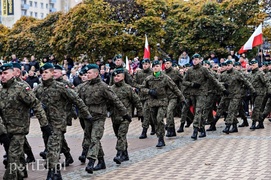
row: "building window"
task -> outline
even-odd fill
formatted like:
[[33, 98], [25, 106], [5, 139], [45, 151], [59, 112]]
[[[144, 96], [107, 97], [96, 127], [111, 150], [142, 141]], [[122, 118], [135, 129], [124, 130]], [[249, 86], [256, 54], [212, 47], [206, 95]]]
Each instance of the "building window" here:
[[44, 4], [42, 3], [40, 3], [41, 9], [45, 8], [44, 7]]
[[41, 19], [45, 18], [44, 17], [44, 13], [41, 13]]
[[38, 16], [38, 13], [36, 11], [35, 13], [35, 18], [39, 17]]
[[33, 6], [33, 2], [31, 1], [29, 1], [30, 8], [31, 7]]
[[33, 12], [31, 10], [30, 12], [30, 16], [33, 16]]
[[27, 15], [27, 11], [23, 10], [22, 11], [22, 16], [26, 16]]
[[48, 4], [46, 4], [46, 9], [48, 9]]
[[34, 7], [38, 7], [37, 4], [37, 2], [34, 2]]

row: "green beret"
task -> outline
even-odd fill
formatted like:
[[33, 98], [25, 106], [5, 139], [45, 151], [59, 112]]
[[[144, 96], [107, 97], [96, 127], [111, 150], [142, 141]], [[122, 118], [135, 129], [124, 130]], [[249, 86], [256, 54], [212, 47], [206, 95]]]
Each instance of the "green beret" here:
[[0, 72], [2, 72], [9, 69], [13, 69], [13, 64], [11, 63], [5, 63], [7, 64], [3, 64], [1, 67], [0, 65]]
[[141, 63], [143, 64], [146, 63], [150, 63], [150, 59], [146, 58], [144, 59], [143, 59]]
[[236, 62], [235, 61], [234, 66], [241, 66], [241, 63], [240, 62]]
[[167, 58], [163, 60], [165, 61], [163, 62], [172, 62], [171, 58]]
[[152, 66], [159, 65], [161, 64], [159, 60], [155, 60], [152, 62]]
[[256, 64], [257, 63], [258, 65], [258, 61], [257, 60], [253, 60], [249, 62], [249, 65]]
[[13, 68], [17, 68], [21, 70], [21, 64], [16, 62], [14, 62], [13, 64], [12, 62]]
[[50, 69], [54, 69], [54, 65], [51, 63], [45, 63], [40, 69], [41, 74], [44, 70]]
[[82, 76], [83, 75], [87, 73], [86, 69], [84, 68], [87, 66], [83, 66], [80, 70], [79, 74]]
[[201, 58], [201, 56], [197, 53], [193, 55], [192, 58], [192, 59], [197, 58]]
[[124, 73], [124, 69], [122, 68], [117, 68], [117, 70], [116, 68], [112, 74], [112, 76], [116, 76], [118, 74]]
[[233, 61], [232, 60], [228, 60], [224, 63], [228, 64], [226, 65], [233, 64]]
[[191, 67], [191, 65], [192, 64], [188, 63], [183, 66], [185, 67]]
[[203, 64], [206, 64], [211, 65], [210, 61], [206, 60], [205, 61], [204, 59]]
[[227, 64], [228, 63], [224, 62], [222, 63], [221, 64], [221, 68], [223, 66], [227, 66]]
[[172, 67], [173, 66], [174, 67], [178, 67], [178, 64], [177, 63], [173, 63]]
[[91, 69], [99, 69], [99, 66], [96, 64], [88, 64], [85, 68], [86, 72], [87, 71]]
[[58, 70], [63, 70], [63, 67], [59, 65], [54, 65], [54, 68]]
[[118, 55], [115, 55], [114, 59], [113, 57], [114, 61], [118, 59], [122, 59], [122, 55], [120, 54], [116, 54]]

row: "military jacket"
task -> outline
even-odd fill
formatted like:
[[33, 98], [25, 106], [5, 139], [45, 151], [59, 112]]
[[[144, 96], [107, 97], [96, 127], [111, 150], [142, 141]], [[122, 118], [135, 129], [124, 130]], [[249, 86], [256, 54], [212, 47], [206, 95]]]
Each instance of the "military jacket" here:
[[170, 77], [165, 74], [161, 72], [160, 76], [158, 77], [156, 77], [153, 75], [148, 76], [144, 81], [141, 87], [141, 91], [145, 93], [146, 94], [148, 94], [149, 90], [156, 90], [157, 94], [156, 98], [149, 95], [149, 97], [147, 101], [148, 106], [152, 107], [163, 106], [167, 106], [168, 104], [168, 97], [167, 92], [169, 88], [174, 94], [175, 92], [176, 96], [181, 100], [179, 101], [184, 101], [184, 97], [182, 93], [177, 86]]
[[107, 116], [107, 104], [110, 103], [114, 105], [119, 111], [119, 115], [123, 116], [127, 114], [127, 110], [123, 104], [119, 99], [112, 89], [111, 87], [110, 87], [99, 78], [101, 77], [96, 78], [88, 81], [84, 83], [80, 89], [78, 89], [78, 93], [79, 95], [87, 106], [93, 118], [93, 120], [98, 120]]
[[240, 98], [244, 96], [242, 88], [242, 86], [240, 85], [244, 84], [253, 94], [255, 91], [255, 90], [250, 82], [241, 74], [237, 70], [233, 69], [226, 71], [226, 73], [221, 74], [220, 79], [220, 81], [224, 83], [228, 87], [227, 90], [228, 90], [230, 94], [229, 94], [228, 98], [234, 98], [232, 97], [239, 98]]
[[[137, 72], [134, 77], [134, 87], [139, 88], [140, 88], [140, 84], [141, 86], [144, 80], [145, 80], [147, 76], [151, 75], [153, 73], [151, 69], [149, 68], [145, 70], [142, 70], [144, 69], [137, 71]], [[142, 101], [147, 99], [148, 97], [149, 96], [141, 92], [139, 92], [140, 99], [142, 100]]]
[[[182, 78], [178, 70], [174, 70], [171, 66], [169, 69], [165, 69], [164, 73], [169, 76], [178, 87], [180, 90], [180, 86], [179, 88], [181, 81], [182, 83]], [[167, 92], [168, 98], [169, 99], [177, 98], [177, 97], [169, 88]]]
[[66, 123], [67, 115], [68, 115], [64, 107], [66, 106], [67, 100], [71, 102], [77, 106], [79, 110], [83, 117], [87, 117], [91, 115], [90, 114], [87, 107], [84, 103], [75, 92], [66, 86], [62, 83], [58, 82], [53, 79], [48, 79], [50, 80], [43, 81], [41, 85], [40, 83], [38, 86], [34, 91], [36, 95], [36, 96], [41, 102], [45, 110], [48, 119], [50, 124], [55, 128], [62, 131], [66, 131]]
[[250, 75], [249, 80], [254, 88], [258, 95], [266, 95], [268, 89], [270, 89], [270, 83], [265, 76], [264, 73], [257, 68], [253, 70], [252, 71]]
[[48, 125], [48, 122], [45, 113], [39, 100], [35, 96], [31, 89], [25, 85], [19, 82], [18, 82], [13, 78], [3, 85], [3, 87], [0, 92], [0, 105], [1, 115], [2, 119], [8, 133], [13, 134], [23, 134], [25, 135], [29, 133], [30, 117], [29, 109], [33, 107], [36, 116], [39, 120], [41, 127]]
[[[194, 66], [187, 71], [184, 77], [183, 84], [187, 87], [184, 89], [184, 93], [186, 94], [195, 95], [208, 95], [209, 88], [208, 85], [210, 83], [207, 83], [208, 80], [212, 82], [217, 89], [221, 92], [225, 90], [225, 88], [212, 74], [208, 69], [204, 67], [200, 64], [199, 64], [195, 66]], [[199, 88], [194, 88], [192, 84], [197, 83], [201, 85]]]
[[[135, 106], [137, 110], [137, 114], [138, 116], [142, 116], [142, 104], [139, 97], [134, 91], [131, 86], [127, 84], [123, 81], [115, 83], [112, 87], [112, 89], [116, 94], [120, 100], [126, 108], [128, 112], [128, 115], [132, 116], [133, 112], [133, 106]], [[123, 120], [122, 117], [122, 115], [119, 115], [119, 109], [116, 107], [114, 105], [111, 109], [111, 115], [113, 122], [115, 121], [120, 122]]]

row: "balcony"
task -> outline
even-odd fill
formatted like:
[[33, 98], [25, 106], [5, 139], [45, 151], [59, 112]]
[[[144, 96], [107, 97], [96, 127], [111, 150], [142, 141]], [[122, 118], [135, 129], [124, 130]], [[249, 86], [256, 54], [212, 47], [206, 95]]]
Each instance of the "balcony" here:
[[28, 10], [30, 6], [27, 4], [22, 4], [21, 7], [22, 10]]
[[57, 11], [56, 8], [51, 8], [50, 7], [49, 12], [56, 12]]
[[56, 3], [56, 0], [49, 0], [49, 3]]

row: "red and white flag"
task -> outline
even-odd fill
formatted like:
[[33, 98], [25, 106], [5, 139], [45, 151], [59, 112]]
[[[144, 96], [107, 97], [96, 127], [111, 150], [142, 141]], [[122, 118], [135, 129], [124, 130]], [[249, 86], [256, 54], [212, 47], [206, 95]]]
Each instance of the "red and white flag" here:
[[146, 58], [150, 59], [150, 47], [148, 43], [147, 36], [146, 34], [145, 37], [145, 41], [144, 54], [143, 58], [145, 59]]
[[263, 44], [262, 26], [262, 22], [254, 32], [247, 42], [244, 44], [238, 52], [240, 54], [241, 54], [247, 51], [247, 50], [251, 50], [253, 47]]

